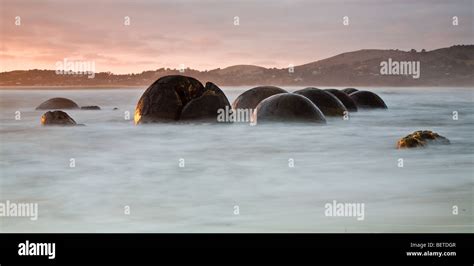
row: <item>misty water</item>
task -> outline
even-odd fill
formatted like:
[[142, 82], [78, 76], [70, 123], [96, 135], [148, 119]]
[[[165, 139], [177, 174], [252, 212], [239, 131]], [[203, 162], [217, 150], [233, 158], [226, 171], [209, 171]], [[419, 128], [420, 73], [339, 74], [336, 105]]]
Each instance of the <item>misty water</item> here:
[[[39, 203], [39, 220], [33, 221], [26, 217], [0, 217], [0, 232], [390, 232], [473, 232], [474, 140], [473, 88], [368, 88], [381, 96], [389, 107], [385, 110], [352, 112], [349, 120], [329, 119], [326, 125], [277, 124], [251, 126], [245, 123], [225, 124], [160, 124], [137, 126], [133, 124], [133, 110], [144, 89], [22, 90], [0, 90], [0, 160], [0, 201]], [[82, 105], [100, 105], [101, 111], [81, 110], [66, 111], [77, 121], [87, 126], [67, 127], [42, 127], [39, 118], [45, 112], [34, 110], [40, 103], [52, 97], [67, 97]], [[425, 149], [397, 150], [395, 146], [398, 139], [416, 130], [432, 130], [450, 139], [451, 145], [431, 146]], [[334, 202], [365, 203], [365, 218], [360, 222], [354, 217], [325, 217], [325, 204]], [[223, 87], [230, 101], [250, 87]], [[21, 111], [21, 120], [15, 120], [15, 111]], [[459, 119], [453, 121], [453, 111], [458, 111]], [[75, 158], [75, 168], [70, 167], [70, 158]], [[289, 167], [289, 159], [294, 159], [294, 167]], [[453, 214], [453, 205], [458, 207], [457, 215]], [[403, 158], [403, 167], [399, 167], [399, 158]], [[184, 159], [184, 167], [179, 167], [180, 159]], [[126, 206], [130, 206], [130, 214], [125, 213]], [[124, 119], [129, 110], [131, 119]]]

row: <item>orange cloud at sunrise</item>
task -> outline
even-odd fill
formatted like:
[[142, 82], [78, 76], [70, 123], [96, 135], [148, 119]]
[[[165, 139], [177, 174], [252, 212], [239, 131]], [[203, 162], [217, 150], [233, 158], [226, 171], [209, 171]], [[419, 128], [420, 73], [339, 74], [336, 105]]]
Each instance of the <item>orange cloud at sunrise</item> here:
[[[201, 1], [182, 0], [150, 1], [115, 1], [99, 0], [71, 1], [1, 0], [1, 30], [0, 71], [39, 69], [54, 69], [57, 61], [68, 59], [94, 61], [98, 72], [109, 71], [116, 73], [134, 73], [163, 67], [178, 68], [180, 64], [199, 70], [219, 68], [239, 64], [248, 64], [279, 68], [311, 62], [345, 52], [361, 49], [431, 49], [458, 44], [473, 44], [472, 27], [472, 1], [376, 1], [372, 0], [352, 1], [292, 1], [288, 0], [260, 1], [236, 0], [228, 1], [209, 0]], [[460, 25], [454, 28], [451, 23], [452, 16], [459, 16]], [[344, 16], [348, 16], [350, 23], [347, 27], [342, 22]], [[237, 16], [239, 25], [234, 25]], [[129, 25], [124, 24], [129, 19]]]

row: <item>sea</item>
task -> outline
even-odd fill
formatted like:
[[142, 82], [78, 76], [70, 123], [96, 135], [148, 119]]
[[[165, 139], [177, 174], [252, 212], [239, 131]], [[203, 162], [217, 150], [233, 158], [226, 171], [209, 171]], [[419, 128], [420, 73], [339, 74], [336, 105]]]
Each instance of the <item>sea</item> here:
[[[301, 232], [346, 233], [369, 232], [474, 232], [473, 206], [474, 198], [474, 88], [448, 87], [361, 87], [356, 89], [374, 91], [386, 102], [388, 109], [350, 113], [349, 119], [328, 118], [325, 125], [284, 123], [253, 125], [246, 123], [166, 123], [135, 126], [133, 120], [133, 113], [138, 100], [146, 88], [28, 88], [0, 90], [0, 203], [35, 203], [38, 207], [38, 219], [8, 215], [0, 216], [0, 232], [265, 232]], [[64, 127], [45, 127], [40, 124], [41, 111], [35, 109], [41, 102], [54, 97], [70, 98], [81, 106], [98, 105], [102, 110], [66, 110], [76, 122], [86, 126]], [[432, 130], [449, 139], [451, 145], [432, 145], [425, 148], [398, 150], [395, 145], [399, 139], [417, 130]], [[340, 203], [344, 206], [364, 206], [363, 217], [346, 212], [328, 214], [328, 209]], [[222, 87], [230, 102], [250, 87]], [[290, 92], [301, 88], [285, 87]]]

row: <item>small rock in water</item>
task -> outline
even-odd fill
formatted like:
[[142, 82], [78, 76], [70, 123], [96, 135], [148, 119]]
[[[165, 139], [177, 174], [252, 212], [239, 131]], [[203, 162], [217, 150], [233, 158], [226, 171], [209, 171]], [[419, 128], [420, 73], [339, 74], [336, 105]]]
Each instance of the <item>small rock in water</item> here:
[[41, 118], [41, 124], [44, 125], [52, 125], [71, 126], [76, 125], [76, 122], [66, 113], [62, 111], [49, 111], [45, 113], [44, 113]]
[[81, 109], [84, 110], [100, 110], [102, 109], [98, 106], [82, 106]]
[[450, 144], [450, 141], [446, 138], [434, 132], [426, 130], [423, 131], [419, 130], [421, 131], [416, 131], [399, 140], [397, 144], [397, 149], [407, 148], [424, 147], [428, 144]]

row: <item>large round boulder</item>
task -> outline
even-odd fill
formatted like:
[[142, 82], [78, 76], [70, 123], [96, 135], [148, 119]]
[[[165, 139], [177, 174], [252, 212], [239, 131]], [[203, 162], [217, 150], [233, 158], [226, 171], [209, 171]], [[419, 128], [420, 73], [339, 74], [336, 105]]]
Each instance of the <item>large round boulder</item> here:
[[428, 144], [450, 144], [450, 141], [446, 138], [434, 132], [426, 130], [422, 131], [421, 130], [412, 133], [399, 140], [397, 143], [397, 148], [400, 149], [407, 148], [424, 147]]
[[356, 103], [350, 97], [350, 96], [343, 92], [336, 89], [326, 89], [324, 90], [330, 93], [340, 100], [349, 112], [356, 112], [358, 111]]
[[361, 109], [387, 109], [387, 107], [384, 101], [376, 94], [372, 92], [368, 91], [359, 91], [352, 93], [349, 95], [354, 101], [360, 110]]
[[330, 93], [320, 89], [312, 87], [309, 87], [304, 89], [293, 92], [296, 94], [299, 94], [304, 96], [310, 100], [322, 111], [325, 116], [343, 116], [347, 114], [347, 109], [339, 99]]
[[41, 118], [41, 124], [44, 125], [52, 125], [71, 126], [76, 125], [76, 123], [66, 112], [60, 111], [49, 111], [45, 113], [44, 113]]
[[62, 98], [58, 97], [59, 98], [52, 98], [42, 103], [37, 107], [36, 106], [36, 110], [42, 110], [61, 109], [79, 109], [79, 107], [75, 102], [71, 100], [66, 98]]
[[185, 105], [181, 113], [180, 120], [196, 120], [217, 121], [217, 113], [219, 109], [225, 110], [227, 105], [230, 110], [230, 103], [221, 89], [211, 82], [207, 82], [205, 92], [199, 97], [190, 101], [190, 102]]
[[354, 88], [344, 88], [346, 89], [342, 89], [341, 91], [349, 95], [350, 94], [354, 92], [357, 92], [358, 90]]
[[236, 98], [232, 105], [233, 110], [240, 109], [255, 109], [258, 104], [263, 100], [273, 95], [283, 93], [287, 93], [287, 91], [278, 87], [272, 86], [260, 86], [248, 90], [243, 93]]
[[260, 123], [265, 122], [302, 122], [323, 123], [327, 123], [324, 115], [313, 102], [301, 95], [292, 93], [281, 93], [269, 97], [260, 102], [257, 106], [254, 112], [254, 122]]
[[[221, 108], [225, 104], [230, 105], [224, 94], [216, 85], [209, 83], [205, 87], [197, 80], [191, 77], [176, 75], [162, 77], [153, 83], [142, 95], [137, 104], [135, 111], [134, 120], [136, 124], [159, 122], [174, 121], [181, 119], [197, 119], [206, 118], [213, 113], [215, 119], [217, 116], [217, 107]], [[204, 106], [210, 103], [210, 106]], [[191, 106], [187, 106], [190, 102]], [[200, 98], [204, 95], [206, 97]], [[198, 110], [201, 108], [205, 110]], [[185, 112], [183, 117], [183, 110]]]

